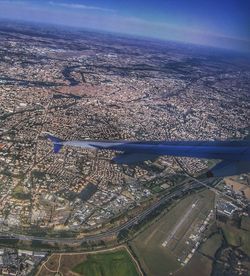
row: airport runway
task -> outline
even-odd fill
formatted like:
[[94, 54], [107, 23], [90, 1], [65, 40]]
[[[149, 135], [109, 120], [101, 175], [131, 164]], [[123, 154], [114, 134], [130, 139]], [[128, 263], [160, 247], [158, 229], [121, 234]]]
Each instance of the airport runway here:
[[166, 247], [168, 243], [174, 236], [178, 230], [187, 219], [194, 209], [199, 200], [196, 200], [190, 207], [186, 212], [179, 222], [175, 225], [174, 229], [172, 230], [170, 234], [167, 238], [162, 244], [163, 247]]

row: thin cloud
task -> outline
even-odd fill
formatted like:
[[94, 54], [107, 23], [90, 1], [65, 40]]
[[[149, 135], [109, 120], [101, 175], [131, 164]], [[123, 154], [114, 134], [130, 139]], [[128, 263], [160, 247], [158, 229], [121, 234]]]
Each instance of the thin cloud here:
[[92, 10], [106, 12], [115, 12], [115, 10], [106, 8], [104, 8], [96, 6], [92, 6], [81, 4], [74, 3], [70, 3], [56, 2], [50, 1], [49, 4], [53, 6], [57, 6], [69, 8], [73, 9], [77, 9]]

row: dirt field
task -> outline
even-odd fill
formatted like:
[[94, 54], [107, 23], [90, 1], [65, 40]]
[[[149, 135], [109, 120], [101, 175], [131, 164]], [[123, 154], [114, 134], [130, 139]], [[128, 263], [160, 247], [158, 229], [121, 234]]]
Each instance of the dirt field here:
[[42, 267], [39, 273], [37, 273], [37, 276], [49, 276], [53, 275], [54, 276], [56, 272], [60, 271], [61, 275], [68, 276], [73, 276], [77, 275], [71, 271], [75, 266], [81, 263], [85, 260], [86, 260], [86, 255], [84, 254], [68, 254], [64, 255], [58, 254], [54, 254], [49, 257], [47, 261]]
[[239, 183], [241, 182], [237, 181], [237, 177], [227, 177], [229, 178], [225, 178], [225, 183], [235, 191], [244, 193], [244, 194], [249, 201], [250, 197], [250, 188], [247, 184], [247, 181], [244, 182], [246, 183]]

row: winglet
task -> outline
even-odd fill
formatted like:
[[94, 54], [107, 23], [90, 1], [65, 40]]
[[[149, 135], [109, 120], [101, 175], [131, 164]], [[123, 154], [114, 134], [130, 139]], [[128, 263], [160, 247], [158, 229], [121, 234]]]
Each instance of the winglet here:
[[53, 141], [53, 147], [54, 153], [58, 153], [61, 149], [63, 146], [63, 140], [52, 135], [48, 133], [47, 132], [45, 137], [51, 141], [52, 143]]

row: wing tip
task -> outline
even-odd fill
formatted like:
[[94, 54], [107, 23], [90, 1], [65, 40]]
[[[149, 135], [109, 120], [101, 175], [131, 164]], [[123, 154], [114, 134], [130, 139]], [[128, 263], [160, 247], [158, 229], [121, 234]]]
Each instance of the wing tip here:
[[53, 144], [53, 152], [55, 153], [59, 153], [62, 147], [63, 147], [63, 143], [62, 145], [63, 140], [55, 136], [50, 133], [46, 132], [44, 132], [45, 136], [46, 139], [50, 140]]

